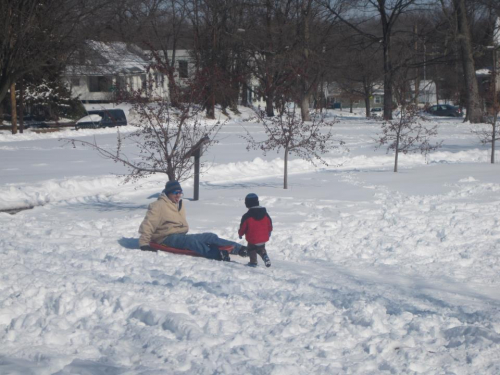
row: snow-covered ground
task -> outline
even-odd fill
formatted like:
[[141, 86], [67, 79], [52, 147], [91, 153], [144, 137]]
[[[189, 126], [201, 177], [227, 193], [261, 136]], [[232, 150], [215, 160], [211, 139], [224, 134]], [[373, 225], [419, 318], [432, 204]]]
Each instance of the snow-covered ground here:
[[267, 248], [273, 264], [270, 269], [245, 267], [245, 258], [233, 257], [234, 262], [228, 263], [163, 253], [147, 253], [137, 250], [138, 229], [149, 203], [156, 199], [166, 180], [160, 176], [124, 186], [116, 176], [125, 170], [88, 149], [68, 145], [57, 138], [95, 137], [101, 145], [115, 146], [115, 129], [67, 131], [57, 133], [12, 135], [0, 132], [0, 209], [36, 206], [13, 215], [0, 212], [0, 374], [386, 374], [500, 374], [500, 166], [489, 164], [489, 153], [470, 132], [472, 126], [459, 119], [436, 118], [444, 147], [425, 158], [419, 155], [401, 155], [399, 173], [393, 173], [393, 155], [374, 149], [373, 140], [380, 126], [375, 121], [363, 119], [361, 113], [333, 112], [342, 119], [335, 127], [336, 138], [344, 140], [349, 151], [337, 151], [325, 156], [330, 165], [316, 167], [297, 159], [290, 160], [289, 190], [282, 190], [283, 155], [248, 152], [242, 136], [245, 127], [258, 137], [263, 134], [260, 124], [248, 122], [249, 114], [230, 120], [218, 135], [220, 142], [202, 157], [212, 165], [201, 178], [200, 201], [192, 201], [192, 180], [183, 182], [188, 218], [192, 233], [208, 231], [236, 241], [246, 193], [256, 192], [273, 219], [275, 229]]

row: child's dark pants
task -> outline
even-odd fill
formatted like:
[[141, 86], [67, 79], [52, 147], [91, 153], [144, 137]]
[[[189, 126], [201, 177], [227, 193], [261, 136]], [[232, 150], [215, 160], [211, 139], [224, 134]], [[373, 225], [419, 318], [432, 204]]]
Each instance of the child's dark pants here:
[[248, 251], [251, 265], [252, 264], [257, 264], [257, 254], [258, 254], [262, 257], [267, 254], [265, 247], [265, 244], [260, 245], [250, 244], [249, 242], [248, 247]]

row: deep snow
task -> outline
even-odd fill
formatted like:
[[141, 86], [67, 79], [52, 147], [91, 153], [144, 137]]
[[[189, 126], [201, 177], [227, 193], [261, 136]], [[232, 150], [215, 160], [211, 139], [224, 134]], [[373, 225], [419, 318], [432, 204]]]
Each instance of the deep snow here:
[[443, 147], [426, 158], [419, 155], [401, 155], [399, 173], [393, 173], [393, 155], [374, 149], [373, 139], [379, 128], [378, 123], [358, 115], [331, 111], [342, 119], [335, 127], [336, 138], [345, 140], [348, 149], [326, 155], [329, 166], [316, 167], [297, 159], [290, 160], [289, 190], [282, 190], [282, 154], [246, 152], [243, 127], [262, 137], [261, 125], [251, 122], [249, 112], [228, 122], [218, 136], [221, 142], [202, 157], [212, 165], [201, 178], [200, 201], [192, 201], [192, 180], [182, 182], [191, 232], [211, 231], [235, 241], [240, 218], [245, 211], [244, 196], [251, 191], [257, 193], [273, 219], [275, 230], [267, 247], [273, 267], [248, 268], [244, 258], [233, 257], [234, 262], [225, 263], [164, 253], [145, 253], [137, 250], [138, 228], [148, 204], [156, 199], [166, 180], [159, 175], [136, 184], [120, 184], [121, 167], [82, 147], [72, 148], [56, 138], [96, 137], [100, 144], [114, 146], [116, 129], [71, 131], [57, 133], [12, 135], [0, 132], [0, 209], [37, 206], [14, 215], [0, 212], [0, 374], [496, 374], [500, 373], [499, 211], [500, 166], [488, 164], [489, 154], [460, 119], [431, 119], [438, 124]]

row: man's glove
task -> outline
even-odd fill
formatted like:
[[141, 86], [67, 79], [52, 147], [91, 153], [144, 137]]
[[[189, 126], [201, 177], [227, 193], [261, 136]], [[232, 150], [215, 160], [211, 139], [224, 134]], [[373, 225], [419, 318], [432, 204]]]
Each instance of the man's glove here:
[[144, 245], [139, 248], [143, 251], [151, 251], [156, 252], [157, 250], [152, 248], [152, 247], [148, 245]]

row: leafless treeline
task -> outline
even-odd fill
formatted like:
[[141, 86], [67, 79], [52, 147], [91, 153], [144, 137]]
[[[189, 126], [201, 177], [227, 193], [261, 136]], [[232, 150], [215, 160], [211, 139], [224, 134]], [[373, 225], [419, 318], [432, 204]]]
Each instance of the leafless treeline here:
[[325, 83], [335, 81], [345, 93], [366, 101], [369, 114], [369, 99], [377, 82], [384, 85], [384, 118], [391, 119], [394, 106], [410, 99], [408, 95], [411, 82], [417, 89], [419, 80], [432, 78], [438, 85], [438, 92], [466, 106], [470, 122], [481, 122], [482, 108], [474, 69], [491, 65], [491, 52], [485, 47], [493, 45], [493, 34], [500, 7], [499, 0], [111, 0], [0, 0], [0, 100], [4, 99], [14, 84], [28, 74], [50, 68], [59, 69], [86, 39], [131, 42], [149, 50], [156, 50], [166, 73], [172, 76], [176, 68], [176, 50], [190, 49], [195, 64], [196, 78], [203, 83], [203, 104], [209, 117], [213, 116], [215, 104], [235, 111], [237, 102], [247, 103], [249, 94], [262, 98], [266, 104], [265, 112], [269, 116], [283, 110], [285, 103], [293, 101], [299, 105], [304, 119], [308, 119], [310, 102], [319, 107], [324, 104], [322, 89]]

